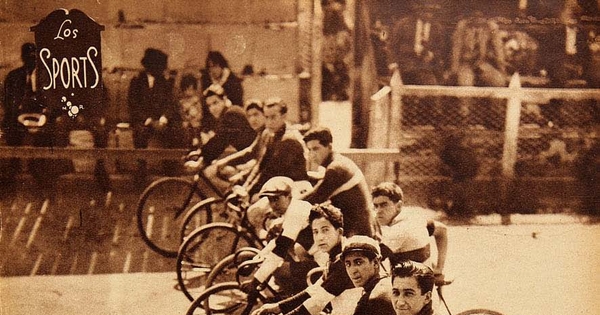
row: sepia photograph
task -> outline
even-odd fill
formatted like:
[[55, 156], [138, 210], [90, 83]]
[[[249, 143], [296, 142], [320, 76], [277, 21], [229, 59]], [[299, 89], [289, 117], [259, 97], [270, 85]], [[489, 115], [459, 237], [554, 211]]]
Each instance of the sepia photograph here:
[[600, 167], [600, 0], [3, 0], [0, 6], [0, 315], [48, 314], [125, 315], [159, 314], [216, 315], [600, 315]]

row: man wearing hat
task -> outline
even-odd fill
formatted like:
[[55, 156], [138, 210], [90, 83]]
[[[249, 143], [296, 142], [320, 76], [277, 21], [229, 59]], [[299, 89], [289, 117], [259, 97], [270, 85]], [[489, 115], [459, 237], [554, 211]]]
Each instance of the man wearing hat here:
[[[263, 283], [281, 266], [289, 251], [294, 249], [294, 244], [299, 244], [306, 252], [312, 245], [313, 241], [309, 226], [309, 216], [311, 212], [312, 204], [292, 197], [292, 191], [293, 181], [289, 178], [281, 176], [276, 176], [267, 181], [262, 187], [259, 193], [260, 200], [248, 209], [248, 216], [251, 223], [258, 228], [262, 226], [269, 214], [263, 211], [269, 208], [273, 217], [280, 217], [281, 227], [281, 233], [264, 248], [259, 255], [265, 259], [261, 266], [256, 272], [252, 281], [245, 285], [247, 290], [251, 291]], [[278, 271], [276, 278], [284, 277], [295, 283], [304, 283], [304, 276], [292, 277], [304, 269], [304, 275], [311, 269], [318, 265], [312, 261], [307, 264], [301, 263], [294, 263], [292, 268], [287, 264], [283, 270]], [[289, 283], [282, 285], [292, 287]], [[293, 280], [300, 278], [300, 282]]]
[[[144, 68], [138, 75], [131, 80], [128, 92], [128, 105], [130, 120], [133, 127], [134, 148], [147, 148], [151, 139], [157, 140], [161, 147], [168, 148], [178, 147], [178, 143], [183, 137], [181, 118], [178, 112], [177, 102], [173, 94], [173, 81], [164, 77], [167, 66], [168, 55], [158, 49], [147, 48], [141, 62]], [[145, 181], [146, 173], [146, 160], [139, 160], [136, 175], [137, 180]], [[166, 173], [174, 171], [174, 164], [165, 162], [163, 165]]]

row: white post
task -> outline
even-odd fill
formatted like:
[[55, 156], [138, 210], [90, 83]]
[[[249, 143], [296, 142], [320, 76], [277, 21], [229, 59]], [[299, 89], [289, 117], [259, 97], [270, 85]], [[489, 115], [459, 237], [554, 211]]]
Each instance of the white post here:
[[510, 179], [514, 177], [514, 168], [517, 157], [518, 132], [519, 130], [520, 116], [522, 104], [521, 103], [522, 92], [521, 88], [520, 77], [518, 73], [514, 73], [510, 81], [509, 88], [511, 91], [511, 97], [508, 98], [507, 105], [505, 125], [505, 134], [502, 161], [502, 173], [505, 178]]

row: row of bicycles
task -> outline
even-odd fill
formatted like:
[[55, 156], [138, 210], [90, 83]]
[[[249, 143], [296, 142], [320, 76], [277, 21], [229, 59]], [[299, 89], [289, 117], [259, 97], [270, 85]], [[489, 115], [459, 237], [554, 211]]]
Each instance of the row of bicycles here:
[[[223, 190], [211, 179], [206, 175], [203, 169], [191, 178], [179, 177], [167, 177], [156, 180], [145, 189], [140, 197], [137, 207], [137, 223], [141, 238], [153, 250], [163, 256], [176, 259], [177, 286], [191, 302], [187, 314], [249, 314], [264, 303], [273, 302], [287, 297], [289, 293], [283, 292], [270, 280], [258, 296], [249, 297], [241, 288], [244, 282], [251, 279], [254, 272], [262, 262], [259, 253], [266, 246], [268, 239], [258, 235], [249, 220], [246, 211], [249, 205], [246, 191], [237, 186]], [[307, 284], [313, 283], [321, 274], [323, 270], [319, 266], [309, 272], [306, 278]], [[478, 309], [460, 313], [459, 315], [477, 314], [502, 315], [499, 313], [483, 309]], [[447, 281], [438, 285], [438, 295], [446, 306], [441, 290], [442, 286], [452, 282]], [[266, 231], [271, 222], [266, 220], [263, 224]]]

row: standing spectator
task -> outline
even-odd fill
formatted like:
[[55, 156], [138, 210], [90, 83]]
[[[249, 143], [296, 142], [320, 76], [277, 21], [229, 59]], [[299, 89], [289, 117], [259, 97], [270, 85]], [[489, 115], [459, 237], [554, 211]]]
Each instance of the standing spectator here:
[[[130, 117], [133, 128], [134, 148], [147, 148], [150, 140], [156, 140], [162, 148], [178, 148], [181, 137], [180, 133], [181, 120], [177, 108], [177, 103], [173, 94], [173, 81], [166, 78], [164, 73], [167, 68], [168, 55], [158, 49], [148, 48], [141, 62], [144, 68], [138, 75], [131, 80], [128, 93], [128, 105]], [[136, 182], [145, 182], [147, 171], [147, 164], [145, 160], [138, 160], [138, 169], [136, 173]], [[170, 174], [174, 173], [175, 167], [172, 161], [164, 161], [163, 165], [165, 173]]]
[[316, 128], [307, 132], [303, 139], [309, 151], [309, 158], [315, 163], [326, 168], [323, 179], [316, 184], [313, 190], [304, 195], [302, 199], [308, 201], [313, 204], [320, 203], [330, 200], [334, 206], [342, 209], [346, 222], [344, 230], [346, 236], [359, 235], [373, 236], [373, 223], [370, 211], [370, 196], [367, 182], [360, 168], [350, 159], [338, 153], [333, 152], [332, 143], [333, 139], [330, 130], [326, 128]]
[[[436, 85], [441, 84], [447, 49], [447, 41], [443, 27], [436, 15], [440, 8], [440, 4], [430, 1], [424, 1], [413, 4], [413, 14], [399, 20], [393, 27], [390, 42], [388, 61], [390, 70], [399, 69], [403, 84], [414, 85]], [[441, 115], [440, 101], [438, 97], [427, 97], [422, 100], [423, 105], [418, 107], [418, 100], [413, 100], [406, 108], [407, 122], [415, 122], [421, 114], [427, 116], [428, 121], [438, 122]]]
[[[205, 63], [205, 69], [202, 69], [201, 86], [203, 93], [212, 85], [220, 87], [224, 90], [224, 94], [234, 106], [243, 106], [243, 88], [241, 83], [241, 79], [236, 76], [231, 70], [228, 62], [222, 54], [218, 51], [209, 51]], [[209, 114], [208, 108], [205, 103], [203, 109], [203, 126], [209, 129], [213, 129], [217, 122]]]
[[186, 137], [186, 144], [195, 147], [200, 147], [202, 114], [202, 106], [200, 98], [197, 92], [198, 84], [196, 77], [191, 74], [189, 74], [182, 77], [180, 85], [180, 89], [183, 95], [179, 100], [179, 107], [182, 120], [182, 124]]
[[[494, 21], [486, 19], [481, 12], [477, 11], [471, 17], [467, 17], [459, 21], [452, 36], [451, 74], [455, 76], [457, 85], [462, 86], [485, 86], [502, 87], [507, 85], [506, 61], [504, 55], [502, 35], [498, 26]], [[473, 113], [472, 98], [462, 98], [460, 103], [459, 116], [466, 122]], [[493, 101], [492, 107], [485, 107], [494, 110], [493, 106], [500, 105]], [[494, 116], [487, 113], [480, 113], [484, 117]], [[486, 121], [487, 126], [492, 122]]]

